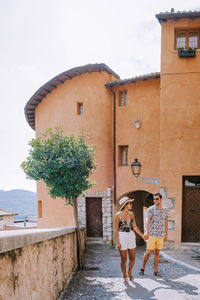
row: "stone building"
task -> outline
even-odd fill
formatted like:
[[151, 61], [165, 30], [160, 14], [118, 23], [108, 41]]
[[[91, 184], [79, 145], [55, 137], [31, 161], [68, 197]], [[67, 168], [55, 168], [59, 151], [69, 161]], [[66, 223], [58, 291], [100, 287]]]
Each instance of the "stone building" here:
[[[200, 157], [199, 153], [200, 143], [200, 12], [176, 12], [172, 11], [168, 13], [160, 13], [155, 16], [160, 23], [162, 32], [161, 49], [161, 72], [149, 74], [121, 80], [117, 74], [104, 64], [96, 64], [73, 68], [57, 76], [45, 84], [31, 97], [25, 108], [25, 113], [28, 123], [36, 132], [36, 137], [48, 127], [61, 126], [65, 134], [73, 133], [78, 134], [82, 129], [90, 135], [89, 143], [96, 145], [96, 160], [98, 166], [92, 177], [97, 183], [87, 194], [79, 198], [79, 220], [82, 225], [86, 225], [88, 237], [100, 237], [109, 244], [113, 239], [113, 220], [115, 212], [119, 209], [118, 202], [122, 196], [127, 195], [135, 199], [133, 207], [139, 227], [143, 230], [146, 207], [153, 205], [152, 194], [157, 191], [162, 192], [164, 205], [168, 207], [170, 212], [168, 241], [166, 247], [179, 248], [184, 242], [200, 243]], [[54, 200], [50, 198], [43, 183], [39, 182], [37, 186], [38, 212], [38, 227], [73, 225], [74, 222], [72, 208], [64, 204], [64, 200], [58, 199]], [[131, 172], [130, 165], [136, 156], [142, 164], [142, 170], [139, 178], [134, 177]]]
[[7, 226], [14, 226], [14, 216], [19, 214], [17, 214], [17, 213], [2, 209], [0, 209], [0, 230], [4, 230], [6, 227]]

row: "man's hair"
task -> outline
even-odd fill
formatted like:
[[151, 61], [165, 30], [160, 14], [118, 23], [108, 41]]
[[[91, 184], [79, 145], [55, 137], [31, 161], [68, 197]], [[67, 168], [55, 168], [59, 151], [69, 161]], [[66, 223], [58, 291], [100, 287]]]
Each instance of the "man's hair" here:
[[158, 192], [156, 193], [154, 193], [153, 196], [160, 196], [158, 197], [162, 198], [162, 195]]

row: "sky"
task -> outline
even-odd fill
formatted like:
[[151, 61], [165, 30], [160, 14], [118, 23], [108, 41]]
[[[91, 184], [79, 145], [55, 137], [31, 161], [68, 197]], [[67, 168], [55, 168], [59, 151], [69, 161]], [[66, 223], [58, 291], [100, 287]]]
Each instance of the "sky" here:
[[172, 7], [177, 11], [200, 10], [200, 0], [171, 0], [165, 1], [157, 0], [42, 0], [0, 0], [0, 83], [1, 87], [0, 110], [0, 190], [23, 189], [37, 191], [35, 182], [27, 179], [20, 166], [27, 156], [29, 147], [28, 142], [35, 137], [35, 132], [29, 127], [24, 115], [24, 107], [33, 94], [44, 84], [55, 76], [71, 68], [91, 63], [105, 63], [123, 79], [160, 71], [160, 59], [161, 27], [154, 15], [160, 12], [170, 11]]

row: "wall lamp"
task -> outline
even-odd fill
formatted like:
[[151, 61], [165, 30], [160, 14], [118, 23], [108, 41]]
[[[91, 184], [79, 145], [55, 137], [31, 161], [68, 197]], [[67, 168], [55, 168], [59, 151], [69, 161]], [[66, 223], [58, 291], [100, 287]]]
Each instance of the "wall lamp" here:
[[131, 169], [133, 174], [136, 178], [138, 178], [141, 172], [142, 165], [141, 164], [138, 160], [139, 159], [135, 158], [131, 165]]

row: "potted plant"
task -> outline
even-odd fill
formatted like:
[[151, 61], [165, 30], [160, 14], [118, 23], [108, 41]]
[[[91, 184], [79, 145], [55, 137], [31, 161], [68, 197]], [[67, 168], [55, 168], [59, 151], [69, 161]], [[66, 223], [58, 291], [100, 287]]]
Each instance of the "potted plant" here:
[[187, 49], [183, 47], [179, 47], [178, 50], [178, 56], [182, 58], [189, 57], [195, 57], [196, 55], [196, 48], [194, 48], [188, 47]]

